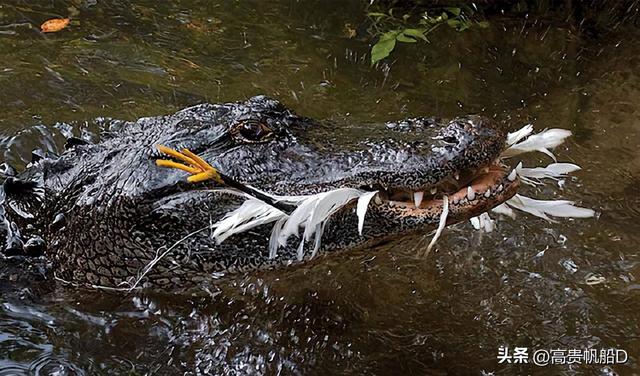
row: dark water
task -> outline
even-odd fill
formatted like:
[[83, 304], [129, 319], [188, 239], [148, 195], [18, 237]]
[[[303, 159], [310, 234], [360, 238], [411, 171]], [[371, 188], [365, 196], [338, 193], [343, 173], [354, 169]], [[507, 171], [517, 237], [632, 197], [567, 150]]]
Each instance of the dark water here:
[[[428, 242], [417, 236], [374, 249], [324, 258], [305, 266], [225, 278], [207, 291], [191, 294], [148, 292], [125, 294], [65, 287], [50, 281], [22, 283], [18, 269], [2, 261], [0, 309], [0, 374], [216, 374], [235, 371], [239, 374], [640, 374], [640, 363], [640, 115], [640, 32], [631, 16], [619, 23], [604, 6], [602, 17], [586, 22], [560, 8], [546, 13], [488, 13], [489, 28], [457, 33], [443, 28], [431, 36], [432, 43], [399, 47], [388, 62], [372, 69], [367, 62], [370, 37], [365, 31], [365, 2], [219, 2], [201, 1], [145, 2], [78, 0], [74, 1], [11, 1], [0, 4], [0, 143], [4, 159], [20, 167], [38, 143], [54, 150], [60, 143], [42, 136], [58, 122], [81, 123], [102, 115], [125, 119], [164, 114], [195, 103], [237, 100], [258, 94], [273, 95], [301, 114], [335, 123], [328, 137], [359, 136], [373, 123], [415, 115], [449, 116], [478, 111], [510, 122], [514, 129], [531, 121], [537, 129], [557, 127], [573, 130], [574, 138], [556, 152], [560, 160], [577, 162], [584, 168], [560, 190], [552, 185], [523, 191], [536, 198], [567, 198], [598, 211], [597, 219], [548, 222], [522, 214], [515, 220], [499, 221], [497, 231], [482, 235], [465, 223], [446, 230], [435, 251], [427, 259], [415, 256]], [[547, 349], [620, 348], [630, 355], [626, 365], [539, 366], [497, 364], [499, 346]], [[68, 30], [45, 36], [36, 30], [45, 19], [70, 15], [75, 19]], [[348, 38], [348, 28], [356, 28], [359, 36]], [[547, 162], [534, 155], [529, 162]]]

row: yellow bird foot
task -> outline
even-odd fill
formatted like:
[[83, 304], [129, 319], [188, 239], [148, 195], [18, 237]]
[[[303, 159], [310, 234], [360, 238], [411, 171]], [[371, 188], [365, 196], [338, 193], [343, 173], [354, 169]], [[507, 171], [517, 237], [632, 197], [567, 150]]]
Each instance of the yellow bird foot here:
[[183, 162], [182, 163], [171, 160], [161, 159], [156, 160], [156, 165], [160, 167], [180, 169], [192, 175], [187, 178], [187, 182], [194, 183], [202, 182], [208, 180], [213, 180], [221, 185], [225, 184], [221, 175], [217, 170], [200, 157], [185, 148], [180, 151], [178, 151], [162, 145], [156, 145], [157, 149], [162, 153]]

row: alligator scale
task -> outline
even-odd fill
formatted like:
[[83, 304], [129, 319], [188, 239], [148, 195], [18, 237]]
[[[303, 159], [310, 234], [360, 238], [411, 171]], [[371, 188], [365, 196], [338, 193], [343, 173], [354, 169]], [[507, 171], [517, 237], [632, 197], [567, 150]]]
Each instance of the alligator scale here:
[[[144, 272], [142, 283], [158, 287], [194, 285], [219, 272], [245, 271], [285, 264], [298, 260], [301, 248], [315, 246], [298, 242], [293, 235], [274, 252], [269, 246], [274, 224], [266, 222], [221, 240], [211, 236], [216, 224], [238, 210], [248, 199], [219, 179], [185, 179], [188, 174], [198, 175], [196, 163], [177, 164], [201, 158], [242, 187], [248, 187], [268, 198], [288, 196], [300, 197], [345, 188], [376, 193], [368, 206], [364, 223], [359, 223], [355, 199], [339, 207], [323, 223], [317, 244], [320, 254], [361, 247], [412, 232], [426, 232], [481, 215], [515, 198], [520, 182], [515, 170], [500, 162], [506, 150], [522, 136], [507, 133], [499, 124], [479, 116], [467, 116], [444, 122], [431, 118], [412, 118], [382, 127], [379, 139], [364, 138], [344, 148], [330, 147], [309, 136], [319, 125], [292, 112], [276, 100], [261, 96], [237, 103], [198, 105], [164, 117], [144, 118], [134, 122], [113, 122], [103, 129], [99, 143], [69, 142], [61, 156], [49, 156], [33, 162], [21, 173], [7, 172], [0, 198], [0, 240], [5, 240], [5, 255], [40, 255], [51, 261], [56, 278], [74, 283], [107, 287], [129, 285]], [[191, 157], [182, 157], [171, 149], [187, 151]], [[278, 209], [287, 212], [285, 203]]]

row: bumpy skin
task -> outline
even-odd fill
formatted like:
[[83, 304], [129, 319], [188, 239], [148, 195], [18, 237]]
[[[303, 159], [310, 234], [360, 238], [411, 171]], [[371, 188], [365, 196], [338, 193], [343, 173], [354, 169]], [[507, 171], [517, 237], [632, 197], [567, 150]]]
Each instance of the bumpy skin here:
[[[212, 191], [213, 183], [188, 184], [182, 171], [158, 168], [153, 161], [159, 157], [154, 146], [160, 143], [177, 149], [185, 147], [197, 153], [227, 175], [270, 193], [296, 195], [312, 193], [341, 187], [424, 189], [442, 182], [459, 172], [488, 165], [498, 157], [504, 146], [505, 132], [493, 123], [476, 116], [458, 118], [448, 123], [426, 118], [410, 119], [397, 123], [388, 123], [383, 136], [373, 139], [364, 139], [342, 150], [339, 146], [315, 141], [309, 136], [318, 124], [298, 116], [275, 100], [260, 96], [238, 103], [197, 105], [169, 116], [141, 119], [135, 122], [113, 122], [103, 131], [99, 144], [75, 144], [59, 157], [39, 160], [17, 176], [6, 178], [0, 214], [0, 235], [7, 239], [7, 248], [16, 252], [36, 252], [46, 245], [45, 256], [53, 262], [56, 277], [76, 283], [104, 286], [116, 286], [136, 278], [158, 253], [169, 252], [146, 276], [143, 282], [157, 286], [184, 286], [199, 282], [215, 273], [247, 270], [278, 265], [296, 260], [297, 239], [292, 239], [288, 247], [279, 250], [277, 258], [268, 259], [268, 242], [271, 226], [267, 225], [232, 237], [217, 245], [206, 228], [240, 205], [243, 200], [231, 194]], [[436, 226], [440, 216], [438, 208], [413, 216], [385, 204], [371, 206], [362, 236], [358, 236], [356, 210], [351, 206], [335, 214], [326, 226], [322, 243], [322, 252], [352, 248], [411, 231], [428, 230]], [[471, 210], [462, 205], [452, 206], [449, 223], [460, 221], [498, 204], [508, 197], [492, 197]], [[248, 139], [238, 132], [243, 124], [259, 122], [274, 132], [258, 142]], [[205, 229], [185, 239], [186, 234]]]

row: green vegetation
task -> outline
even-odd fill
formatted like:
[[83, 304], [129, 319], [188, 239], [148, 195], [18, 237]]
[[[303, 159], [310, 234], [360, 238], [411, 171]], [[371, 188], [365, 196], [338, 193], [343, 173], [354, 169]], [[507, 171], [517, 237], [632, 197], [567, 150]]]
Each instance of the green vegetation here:
[[485, 21], [475, 21], [472, 17], [475, 11], [466, 5], [462, 7], [448, 7], [422, 12], [418, 20], [410, 14], [405, 14], [401, 17], [394, 16], [393, 8], [386, 12], [371, 12], [367, 14], [372, 20], [372, 33], [378, 37], [378, 41], [373, 46], [371, 50], [371, 65], [389, 56], [398, 42], [405, 43], [415, 43], [419, 41], [430, 42], [427, 36], [440, 26], [445, 25], [459, 32], [464, 31], [475, 26], [486, 28], [490, 25]]

